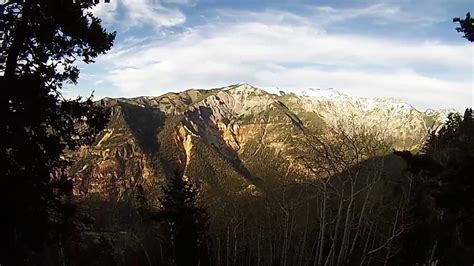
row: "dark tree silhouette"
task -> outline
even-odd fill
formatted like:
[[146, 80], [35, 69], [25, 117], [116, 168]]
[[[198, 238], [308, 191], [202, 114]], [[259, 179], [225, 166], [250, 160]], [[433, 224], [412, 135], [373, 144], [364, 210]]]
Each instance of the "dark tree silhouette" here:
[[[414, 226], [406, 240], [404, 252], [408, 263], [423, 263], [430, 264], [436, 261], [444, 265], [470, 265], [474, 263], [474, 219], [474, 168], [472, 163], [474, 159], [474, 123], [472, 115], [472, 109], [466, 109], [463, 117], [456, 113], [449, 114], [447, 121], [440, 129], [430, 133], [422, 150], [422, 154], [414, 155], [407, 151], [400, 152], [394, 151], [397, 155], [402, 157], [408, 164], [408, 170], [416, 176], [413, 188], [415, 196], [412, 205], [412, 214], [414, 221]], [[468, 12], [465, 19], [454, 18], [453, 22], [459, 23], [458, 32], [464, 33], [463, 37], [472, 42], [474, 41], [474, 20]]]
[[[163, 197], [161, 201], [162, 206], [161, 217], [165, 220], [168, 225], [170, 230], [172, 247], [176, 266], [187, 266], [198, 265], [200, 260], [199, 252], [200, 248], [200, 241], [207, 227], [207, 216], [204, 208], [198, 206], [197, 201], [197, 191], [189, 180], [179, 174], [175, 174], [174, 177], [169, 180], [169, 184], [163, 188]], [[205, 265], [205, 263], [200, 263], [200, 265]]]
[[394, 152], [405, 159], [411, 172], [416, 175], [418, 187], [414, 203], [414, 215], [418, 221], [413, 232], [414, 240], [422, 238], [431, 240], [419, 244], [427, 246], [417, 248], [425, 255], [415, 255], [422, 260], [412, 261], [413, 262], [431, 263], [436, 259], [444, 265], [466, 265], [474, 263], [474, 223], [474, 167], [472, 163], [474, 159], [474, 122], [471, 109], [466, 109], [464, 116], [453, 113], [448, 116], [448, 120], [442, 128], [430, 134], [422, 151], [422, 155], [414, 155], [408, 152]]
[[60, 232], [65, 229], [65, 222], [70, 215], [72, 208], [66, 202], [72, 187], [71, 181], [65, 172], [68, 162], [60, 155], [66, 150], [74, 149], [83, 144], [91, 143], [97, 134], [105, 124], [107, 115], [104, 109], [94, 105], [90, 98], [85, 101], [80, 99], [69, 101], [62, 98], [60, 91], [64, 82], [76, 83], [79, 71], [74, 64], [78, 58], [87, 63], [92, 63], [94, 58], [110, 49], [116, 33], [108, 33], [102, 28], [100, 19], [96, 18], [87, 10], [94, 5], [92, 1], [75, 1], [39, 0], [10, 0], [3, 6], [0, 15], [0, 23], [2, 33], [2, 53], [7, 58], [1, 69], [4, 75], [0, 77], [2, 96], [0, 102], [1, 144], [0, 203], [2, 216], [0, 230], [0, 265], [11, 265], [37, 264], [36, 256], [48, 242], [54, 239], [56, 245], [61, 243]]
[[445, 232], [449, 232], [450, 238], [450, 244], [447, 245], [443, 259], [445, 263], [452, 265], [457, 264], [472, 264], [474, 261], [472, 254], [474, 250], [474, 206], [474, 168], [472, 163], [474, 160], [474, 121], [472, 115], [472, 109], [466, 109], [463, 119], [458, 115], [451, 115], [446, 124], [438, 133], [430, 137], [425, 148], [426, 154], [437, 160], [445, 166], [445, 169], [438, 174], [437, 185], [433, 192], [437, 206], [444, 211], [444, 220]]
[[458, 17], [453, 19], [453, 22], [459, 23], [461, 25], [455, 29], [459, 32], [464, 33], [463, 37], [470, 41], [470, 42], [474, 42], [474, 20], [471, 16], [469, 12], [466, 15], [465, 19], [458, 18]]

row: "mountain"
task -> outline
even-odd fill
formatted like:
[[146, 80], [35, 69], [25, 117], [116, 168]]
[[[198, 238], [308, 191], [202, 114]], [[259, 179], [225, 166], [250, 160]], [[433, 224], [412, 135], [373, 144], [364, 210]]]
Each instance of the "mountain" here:
[[434, 130], [444, 121], [446, 111], [429, 110], [422, 112], [399, 100], [382, 98], [374, 99], [351, 97], [332, 89], [308, 89], [301, 94], [285, 93], [273, 94], [245, 83], [241, 83], [222, 88], [203, 90], [192, 89], [177, 93], [168, 93], [157, 97], [117, 98], [104, 98], [97, 103], [111, 108], [111, 120], [94, 145], [84, 147], [78, 152], [70, 155], [74, 162], [71, 171], [75, 181], [75, 194], [88, 195], [95, 193], [103, 197], [115, 200], [134, 195], [140, 186], [151, 194], [160, 192], [158, 188], [167, 177], [181, 173], [198, 182], [203, 190], [229, 193], [258, 193], [258, 188], [280, 178], [305, 178], [305, 172], [300, 161], [301, 153], [299, 149], [308, 134], [323, 135], [335, 130], [351, 134], [356, 131], [374, 133], [370, 135], [384, 140], [392, 147], [397, 149], [416, 150], [420, 148], [429, 130]]

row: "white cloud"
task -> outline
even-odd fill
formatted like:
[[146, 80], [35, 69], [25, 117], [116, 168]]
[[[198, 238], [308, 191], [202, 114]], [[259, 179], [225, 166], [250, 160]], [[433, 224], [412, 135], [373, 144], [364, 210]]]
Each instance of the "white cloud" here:
[[163, 0], [164, 3], [169, 4], [186, 5], [191, 5], [195, 4], [196, 0]]
[[316, 11], [315, 16], [329, 23], [360, 18], [376, 18], [381, 19], [379, 23], [384, 23], [387, 21], [392, 21], [406, 23], [429, 24], [440, 21], [440, 19], [432, 16], [425, 16], [418, 14], [413, 14], [404, 10], [398, 5], [383, 3], [378, 3], [367, 6], [351, 8], [335, 8], [328, 6], [321, 6], [311, 7]]
[[[243, 62], [285, 64], [307, 64], [315, 63], [329, 66], [346, 67], [407, 67], [419, 64], [438, 64], [442, 66], [463, 67], [468, 67], [472, 65], [471, 58], [464, 56], [472, 51], [470, 45], [450, 45], [434, 42], [408, 42], [392, 40], [384, 40], [353, 35], [341, 35], [327, 34], [308, 26], [293, 26], [269, 24], [258, 22], [243, 22], [231, 25], [209, 26], [198, 28], [183, 34], [178, 38], [168, 43], [161, 43], [135, 48], [115, 63], [119, 67], [130, 67], [139, 68], [144, 64], [149, 64], [159, 61], [163, 63], [172, 61], [176, 63], [187, 61], [191, 64], [208, 61], [238, 64]], [[124, 51], [120, 50], [110, 53], [111, 58]], [[126, 55], [133, 52], [133, 56]]]
[[92, 8], [92, 13], [97, 16], [103, 19], [104, 23], [109, 26], [119, 22], [121, 26], [127, 29], [138, 26], [149, 25], [155, 28], [167, 27], [179, 25], [185, 22], [186, 18], [180, 10], [176, 8], [171, 8], [163, 6], [160, 1], [154, 0], [116, 0], [109, 3], [101, 3]]
[[109, 3], [100, 3], [94, 6], [91, 10], [92, 13], [96, 16], [102, 19], [103, 22], [107, 25], [108, 25], [112, 24], [115, 20], [117, 15], [118, 1], [112, 1]]
[[[230, 22], [219, 22], [190, 29], [184, 33], [143, 45], [114, 50], [98, 60], [111, 68], [104, 78], [120, 89], [120, 95], [127, 96], [150, 95], [159, 95], [165, 92], [192, 88], [205, 88], [218, 87], [243, 81], [264, 87], [277, 87], [294, 91], [308, 87], [335, 88], [352, 95], [375, 97], [399, 97], [420, 108], [456, 108], [461, 109], [472, 104], [472, 58], [466, 55], [472, 54], [472, 47], [468, 44], [458, 45], [429, 41], [422, 42], [384, 39], [342, 34], [332, 34], [300, 17], [288, 13], [273, 11], [266, 11], [257, 16], [251, 12], [248, 17]], [[435, 65], [440, 69], [447, 69], [466, 74], [464, 80], [437, 77], [433, 74], [420, 74], [419, 69], [425, 69]]]
[[134, 0], [132, 1], [123, 1], [123, 4], [128, 12], [128, 23], [134, 25], [149, 24], [155, 27], [166, 27], [178, 25], [184, 23], [186, 17], [177, 9], [168, 8], [161, 6], [158, 1], [142, 0]]

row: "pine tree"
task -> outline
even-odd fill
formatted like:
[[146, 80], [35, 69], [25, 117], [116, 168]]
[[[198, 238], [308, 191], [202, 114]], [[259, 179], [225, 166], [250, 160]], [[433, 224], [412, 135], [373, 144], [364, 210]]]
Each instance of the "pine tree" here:
[[0, 70], [0, 88], [2, 92], [0, 103], [0, 125], [2, 136], [0, 159], [2, 163], [0, 175], [0, 205], [2, 213], [0, 231], [0, 264], [7, 265], [38, 264], [34, 257], [56, 236], [66, 229], [65, 222], [71, 215], [71, 207], [64, 202], [73, 187], [70, 178], [65, 173], [68, 162], [61, 157], [64, 151], [74, 149], [81, 145], [92, 142], [107, 120], [107, 112], [89, 99], [85, 101], [79, 99], [70, 101], [64, 100], [61, 94], [61, 89], [64, 82], [76, 83], [80, 70], [73, 64], [80, 59], [86, 63], [92, 63], [94, 58], [110, 49], [116, 33], [108, 33], [102, 28], [100, 20], [87, 11], [94, 4], [90, 1], [26, 0], [11, 0], [2, 5], [0, 16], [2, 54], [7, 59]]
[[431, 203], [418, 206], [416, 216], [419, 220], [417, 230], [412, 234], [429, 236], [431, 244], [420, 249], [425, 250], [423, 260], [417, 262], [424, 262], [431, 257], [438, 260], [444, 265], [465, 265], [474, 263], [474, 240], [474, 174], [474, 164], [474, 123], [472, 115], [472, 109], [467, 109], [463, 117], [457, 114], [450, 114], [447, 121], [438, 132], [431, 133], [424, 146], [422, 155], [412, 155], [413, 158], [423, 158], [435, 162], [441, 166], [435, 171], [428, 171], [429, 164], [421, 164], [422, 171], [416, 178], [420, 188], [417, 194], [418, 199], [423, 198], [425, 202]]
[[188, 178], [176, 173], [169, 181], [169, 184], [163, 188], [163, 197], [161, 200], [162, 207], [161, 216], [169, 227], [170, 231], [172, 247], [176, 266], [187, 266], [198, 265], [200, 258], [199, 253], [202, 237], [207, 229], [207, 216], [204, 208], [197, 205], [197, 191]]
[[452, 22], [456, 22], [460, 24], [460, 26], [456, 28], [457, 31], [465, 34], [462, 36], [471, 42], [474, 42], [474, 20], [471, 16], [469, 12], [466, 15], [465, 19], [458, 18], [454, 18]]

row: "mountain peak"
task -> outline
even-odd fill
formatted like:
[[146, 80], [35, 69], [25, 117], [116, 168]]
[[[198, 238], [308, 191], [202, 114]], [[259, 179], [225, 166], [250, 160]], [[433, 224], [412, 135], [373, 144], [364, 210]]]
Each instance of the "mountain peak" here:
[[255, 86], [253, 86], [250, 84], [246, 82], [241, 82], [234, 85], [240, 86], [244, 86], [251, 87], [255, 88]]
[[229, 86], [230, 87], [235, 89], [244, 90], [255, 90], [259, 89], [254, 86], [248, 83], [244, 82], [242, 82]]
[[324, 89], [316, 88], [318, 89], [313, 88], [309, 88], [307, 89], [302, 91], [301, 95], [306, 96], [318, 98], [328, 98], [332, 99], [337, 98], [341, 98], [347, 95], [335, 89], [331, 88]]
[[227, 87], [225, 90], [229, 91], [233, 93], [246, 95], [255, 94], [260, 95], [269, 93], [262, 89], [261, 89], [247, 83], [243, 82], [240, 83], [236, 84]]

